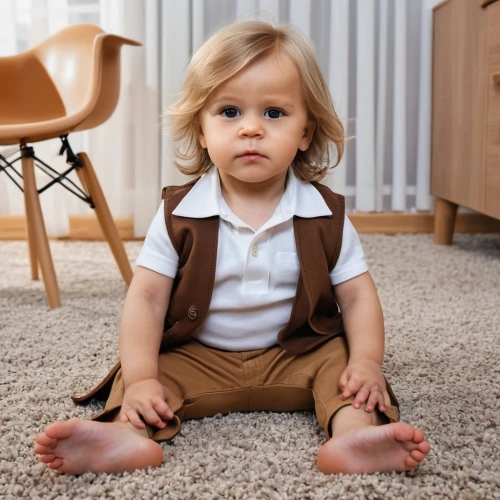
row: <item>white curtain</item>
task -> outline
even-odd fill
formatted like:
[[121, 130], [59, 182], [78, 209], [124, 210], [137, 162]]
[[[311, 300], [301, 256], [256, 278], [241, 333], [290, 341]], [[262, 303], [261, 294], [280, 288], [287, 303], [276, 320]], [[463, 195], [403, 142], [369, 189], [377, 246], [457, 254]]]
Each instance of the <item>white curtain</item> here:
[[[7, 29], [0, 31], [0, 56], [21, 51], [68, 24], [80, 22], [96, 22], [106, 31], [135, 39], [143, 43], [142, 48], [126, 47], [122, 49], [122, 92], [117, 110], [108, 122], [94, 130], [69, 136], [74, 150], [86, 150], [93, 162], [114, 217], [133, 217], [136, 236], [143, 236], [160, 202], [162, 185], [184, 183], [187, 179], [172, 166], [173, 146], [162, 128], [162, 110], [174, 100], [181, 87], [190, 56], [219, 27], [235, 20], [257, 17], [296, 24], [310, 37], [315, 46], [319, 62], [348, 135], [356, 137], [347, 146], [341, 164], [329, 174], [324, 182], [346, 197], [348, 211], [429, 211], [432, 207], [432, 198], [429, 194], [432, 10], [436, 0], [0, 0], [0, 14]], [[57, 186], [42, 194], [42, 205], [50, 235], [66, 234], [68, 214], [91, 213], [84, 204]], [[22, 198], [3, 176], [0, 180], [0, 215], [23, 213]], [[48, 164], [65, 163], [54, 155], [59, 145], [50, 141], [46, 144], [35, 144], [35, 152]]]

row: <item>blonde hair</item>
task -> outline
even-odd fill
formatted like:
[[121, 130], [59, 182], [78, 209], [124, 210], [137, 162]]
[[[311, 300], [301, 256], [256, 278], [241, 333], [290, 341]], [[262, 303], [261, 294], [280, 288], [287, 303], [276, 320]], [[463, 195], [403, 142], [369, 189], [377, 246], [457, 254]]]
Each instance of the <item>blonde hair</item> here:
[[292, 25], [284, 25], [276, 27], [269, 23], [258, 21], [246, 21], [230, 25], [219, 30], [195, 53], [190, 62], [183, 87], [179, 99], [165, 112], [170, 121], [169, 134], [176, 143], [174, 163], [182, 173], [190, 175], [201, 175], [212, 166], [208, 151], [199, 144], [200, 127], [199, 113], [211, 92], [248, 65], [272, 49], [282, 50], [292, 58], [299, 71], [305, 102], [310, 118], [314, 120], [315, 127], [309, 148], [305, 151], [298, 150], [292, 165], [297, 176], [306, 181], [320, 181], [326, 174], [331, 162], [332, 146], [336, 148], [336, 162], [331, 168], [338, 166], [344, 151], [344, 128], [334, 108], [331, 96], [316, 59], [313, 46], [301, 31]]

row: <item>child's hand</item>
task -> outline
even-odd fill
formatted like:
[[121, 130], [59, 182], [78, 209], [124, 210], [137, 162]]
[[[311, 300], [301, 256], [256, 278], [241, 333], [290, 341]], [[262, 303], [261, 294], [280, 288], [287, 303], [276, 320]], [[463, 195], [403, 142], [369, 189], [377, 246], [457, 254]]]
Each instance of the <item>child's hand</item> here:
[[382, 412], [391, 407], [390, 397], [386, 389], [386, 383], [381, 370], [380, 364], [372, 360], [358, 360], [349, 362], [347, 367], [341, 375], [339, 383], [339, 388], [343, 391], [339, 398], [346, 399], [355, 394], [356, 396], [352, 406], [359, 409], [363, 403], [367, 401], [365, 409], [368, 412], [373, 411], [377, 405]]
[[144, 422], [139, 418], [141, 414], [143, 419], [149, 424], [158, 428], [164, 428], [166, 424], [164, 423], [163, 419], [167, 420], [172, 419], [174, 415], [166, 402], [165, 390], [162, 384], [156, 379], [146, 379], [130, 385], [125, 392], [122, 404], [121, 411], [120, 421], [124, 423], [128, 421], [138, 428], [145, 428]]

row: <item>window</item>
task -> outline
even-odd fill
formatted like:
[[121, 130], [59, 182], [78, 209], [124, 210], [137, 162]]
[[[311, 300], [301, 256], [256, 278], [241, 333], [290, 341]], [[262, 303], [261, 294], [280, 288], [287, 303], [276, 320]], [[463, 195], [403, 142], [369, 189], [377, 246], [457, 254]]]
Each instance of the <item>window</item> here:
[[100, 0], [1, 0], [0, 5], [0, 18], [4, 20], [0, 32], [0, 56], [7, 56], [26, 51], [31, 46], [39, 42], [47, 36], [56, 32], [68, 25], [83, 23], [100, 24]]

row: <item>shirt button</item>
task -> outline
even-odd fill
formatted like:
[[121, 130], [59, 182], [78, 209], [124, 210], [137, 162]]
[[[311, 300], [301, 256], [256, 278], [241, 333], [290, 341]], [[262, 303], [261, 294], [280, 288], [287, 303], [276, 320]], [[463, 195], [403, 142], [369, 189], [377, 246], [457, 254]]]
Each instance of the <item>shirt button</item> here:
[[197, 308], [194, 306], [190, 306], [188, 309], [188, 317], [190, 320], [194, 320], [197, 318], [198, 314]]
[[258, 255], [258, 247], [255, 245], [253, 245], [251, 250], [252, 256], [257, 257]]

